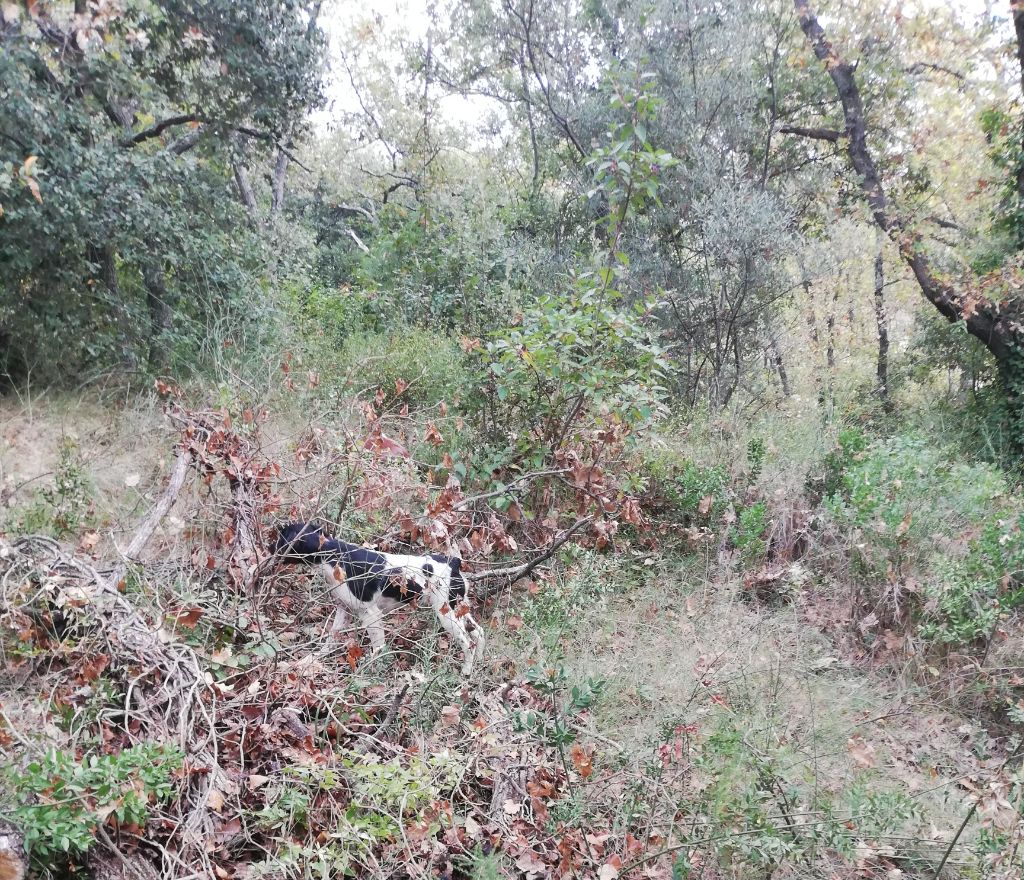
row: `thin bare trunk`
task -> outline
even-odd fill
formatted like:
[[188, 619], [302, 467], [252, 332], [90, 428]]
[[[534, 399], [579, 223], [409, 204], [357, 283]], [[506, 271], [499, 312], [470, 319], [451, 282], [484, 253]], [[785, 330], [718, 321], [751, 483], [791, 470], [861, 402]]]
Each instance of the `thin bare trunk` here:
[[289, 161], [287, 153], [279, 149], [276, 159], [272, 181], [271, 204], [268, 225], [272, 226], [278, 217], [283, 206], [285, 191], [285, 183]]
[[782, 390], [783, 396], [787, 398], [791, 396], [791, 389], [781, 350], [778, 341], [777, 335], [772, 332], [769, 342], [771, 357], [771, 361], [778, 375]]
[[884, 297], [884, 266], [883, 253], [885, 237], [880, 229], [876, 235], [876, 245], [877, 249], [874, 265], [874, 303], [878, 340], [878, 349], [876, 370], [877, 378], [877, 393], [886, 412], [891, 412], [893, 407], [889, 386], [888, 365], [889, 340], [887, 315]]
[[146, 298], [150, 319], [149, 365], [152, 370], [163, 372], [170, 368], [171, 356], [171, 332], [173, 328], [173, 309], [168, 297], [165, 274], [163, 268], [154, 262], [143, 267], [143, 279], [146, 290]]

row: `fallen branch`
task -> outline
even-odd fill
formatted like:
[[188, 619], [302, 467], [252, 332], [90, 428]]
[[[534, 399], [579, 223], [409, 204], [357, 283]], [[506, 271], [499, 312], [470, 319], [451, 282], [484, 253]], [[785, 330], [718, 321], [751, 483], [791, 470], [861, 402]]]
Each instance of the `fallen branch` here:
[[122, 560], [107, 574], [107, 584], [115, 589], [126, 574], [129, 563], [136, 561], [162, 519], [166, 516], [184, 485], [186, 477], [192, 463], [192, 457], [183, 451], [178, 456], [167, 486], [160, 498], [140, 525], [122, 554]]
[[540, 565], [549, 559], [577, 533], [586, 526], [592, 523], [595, 517], [592, 515], [579, 520], [566, 530], [543, 551], [532, 559], [520, 565], [480, 572], [465, 573], [464, 578], [471, 583], [485, 583], [497, 580], [497, 585], [478, 592], [478, 598], [484, 598], [517, 581], [529, 576]]

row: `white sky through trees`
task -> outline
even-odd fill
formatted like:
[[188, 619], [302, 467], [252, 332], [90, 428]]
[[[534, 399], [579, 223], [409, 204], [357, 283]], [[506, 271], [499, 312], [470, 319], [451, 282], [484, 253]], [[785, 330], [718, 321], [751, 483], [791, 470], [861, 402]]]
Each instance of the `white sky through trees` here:
[[[331, 42], [332, 69], [328, 81], [328, 105], [314, 116], [315, 126], [322, 131], [336, 125], [340, 114], [359, 111], [358, 101], [349, 83], [338, 57], [342, 37], [361, 22], [376, 19], [378, 26], [396, 34], [404, 34], [406, 39], [417, 42], [426, 38], [430, 25], [429, 9], [433, 0], [334, 0], [321, 12], [321, 20]], [[961, 11], [966, 17], [997, 16], [1005, 19], [1008, 39], [1013, 35], [1009, 23], [1010, 3], [991, 0], [909, 0], [901, 5], [909, 10], [916, 8], [943, 7]], [[495, 105], [485, 99], [478, 97], [449, 96], [445, 100], [445, 112], [452, 121], [471, 124]]]

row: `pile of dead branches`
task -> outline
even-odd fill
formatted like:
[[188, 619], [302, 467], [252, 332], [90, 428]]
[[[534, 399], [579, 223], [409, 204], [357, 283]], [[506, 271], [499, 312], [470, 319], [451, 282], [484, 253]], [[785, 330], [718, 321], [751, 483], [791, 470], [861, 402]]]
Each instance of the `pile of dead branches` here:
[[[0, 542], [0, 646], [14, 644], [0, 679], [0, 747], [17, 770], [57, 747], [79, 761], [149, 743], [164, 744], [179, 756], [172, 795], [152, 806], [145, 826], [119, 820], [116, 810], [100, 811], [87, 861], [95, 877], [229, 877], [228, 864], [253, 864], [256, 856], [290, 845], [251, 828], [245, 817], [269, 809], [283, 767], [329, 768], [335, 784], [313, 796], [306, 824], [325, 829], [346, 821], [358, 792], [360, 768], [381, 760], [417, 773], [427, 742], [409, 737], [408, 720], [434, 712], [441, 751], [458, 742], [458, 755], [472, 771], [457, 781], [464, 816], [459, 833], [441, 850], [432, 842], [438, 831], [428, 817], [453, 808], [434, 800], [418, 809], [419, 842], [404, 834], [401, 848], [369, 847], [357, 854], [362, 866], [383, 877], [400, 865], [418, 861], [426, 871], [442, 856], [496, 846], [530, 815], [543, 824], [545, 809], [537, 791], [554, 798], [565, 785], [567, 771], [548, 746], [511, 727], [508, 689], [477, 696], [477, 722], [452, 718], [452, 705], [432, 705], [432, 684], [406, 665], [400, 679], [385, 687], [355, 674], [359, 652], [330, 663], [313, 637], [291, 643], [310, 597], [278, 590], [272, 601], [259, 584], [269, 570], [264, 524], [281, 509], [281, 465], [263, 454], [256, 426], [236, 431], [222, 411], [190, 412], [172, 401], [167, 413], [180, 433], [173, 464], [150, 510], [114, 558], [98, 559], [44, 536], [27, 535]], [[467, 497], [455, 482], [427, 501], [422, 516], [394, 511], [395, 528], [404, 540], [481, 552], [516, 551], [517, 544], [487, 505], [495, 491]], [[580, 504], [574, 521], [560, 529], [550, 522], [537, 550], [523, 563], [493, 566], [468, 575], [479, 596], [529, 576], [567, 542], [588, 535], [599, 541], [610, 501], [600, 473], [569, 459], [554, 474], [590, 505]], [[152, 558], [149, 546], [165, 518], [189, 488], [219, 490], [212, 543], [197, 544], [179, 558]], [[20, 853], [24, 840], [16, 824], [0, 829], [8, 853]], [[502, 488], [511, 497], [552, 475], [545, 472]], [[380, 470], [364, 473], [360, 492], [372, 500]], [[373, 425], [357, 452], [374, 458]], [[55, 726], [44, 717], [60, 706], [71, 720]], [[256, 646], [242, 661], [240, 645]], [[526, 854], [525, 831], [516, 845]]]

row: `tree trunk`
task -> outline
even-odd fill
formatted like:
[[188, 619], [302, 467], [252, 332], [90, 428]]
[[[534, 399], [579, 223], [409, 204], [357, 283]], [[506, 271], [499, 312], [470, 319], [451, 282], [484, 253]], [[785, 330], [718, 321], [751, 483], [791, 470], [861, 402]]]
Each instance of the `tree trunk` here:
[[285, 183], [289, 160], [287, 153], [283, 150], [279, 150], [276, 159], [272, 182], [272, 197], [268, 225], [273, 226], [283, 206], [285, 190]]
[[[1024, 0], [1011, 0], [1011, 6], [1016, 38], [1016, 52], [1020, 68], [1021, 85], [1022, 93], [1024, 93]], [[1021, 130], [1021, 145], [1022, 157], [1017, 158], [1016, 179], [1016, 184], [1018, 203], [1018, 209], [1024, 209], [1024, 121], [1022, 121]], [[1024, 247], [1024, 242], [1018, 241], [1018, 248]]]
[[835, 368], [835, 336], [836, 310], [839, 294], [838, 287], [835, 288], [829, 310], [826, 317], [826, 361], [831, 383], [831, 375]]
[[815, 54], [832, 80], [844, 112], [847, 153], [875, 222], [898, 246], [900, 255], [912, 272], [923, 295], [951, 323], [964, 321], [966, 329], [983, 343], [992, 354], [1005, 378], [1014, 367], [1024, 338], [1024, 324], [1019, 323], [1018, 309], [1000, 309], [988, 302], [972, 296], [968, 305], [945, 280], [933, 272], [928, 259], [918, 248], [918, 237], [899, 216], [891, 212], [875, 161], [868, 148], [864, 108], [852, 65], [843, 58], [828, 40], [808, 0], [793, 0], [800, 25]]
[[874, 265], [874, 303], [878, 340], [878, 348], [876, 372], [877, 376], [877, 392], [886, 412], [892, 412], [893, 406], [889, 388], [888, 365], [889, 340], [887, 322], [887, 316], [884, 298], [884, 267], [883, 256], [884, 234], [878, 229], [876, 236], [876, 245], [877, 249]]
[[149, 365], [152, 370], [165, 373], [171, 362], [171, 332], [173, 328], [173, 307], [169, 301], [164, 271], [162, 267], [154, 262], [143, 266], [143, 277], [150, 322]]
[[771, 357], [771, 361], [778, 374], [784, 398], [789, 398], [791, 395], [791, 388], [781, 351], [776, 334], [773, 332], [770, 337], [769, 342]]
[[98, 273], [92, 277], [101, 281], [115, 303], [119, 301], [120, 297], [119, 285], [116, 270], [116, 256], [109, 244], [101, 246], [91, 244], [87, 245], [87, 258], [90, 263], [95, 264], [99, 267]]

